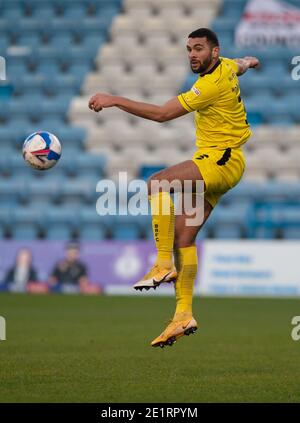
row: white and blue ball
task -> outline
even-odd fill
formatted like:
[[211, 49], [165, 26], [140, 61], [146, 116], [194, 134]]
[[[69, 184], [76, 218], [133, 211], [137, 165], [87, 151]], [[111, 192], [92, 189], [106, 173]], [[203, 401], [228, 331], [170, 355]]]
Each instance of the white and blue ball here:
[[23, 147], [23, 158], [29, 165], [35, 169], [42, 170], [46, 170], [55, 166], [60, 158], [61, 154], [61, 146], [60, 142], [56, 136], [46, 131], [38, 131], [28, 136], [24, 142]]

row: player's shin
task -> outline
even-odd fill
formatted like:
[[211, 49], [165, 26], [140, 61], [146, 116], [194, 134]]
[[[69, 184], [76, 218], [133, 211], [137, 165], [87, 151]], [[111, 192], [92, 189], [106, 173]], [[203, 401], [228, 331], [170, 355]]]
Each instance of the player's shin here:
[[152, 226], [157, 252], [157, 265], [161, 268], [171, 269], [173, 266], [173, 248], [175, 224], [174, 205], [171, 197], [168, 192], [160, 192], [149, 195], [149, 199], [151, 207], [152, 219]]
[[188, 315], [192, 315], [192, 310], [193, 290], [197, 272], [198, 264], [197, 249], [195, 245], [193, 245], [188, 247], [176, 249], [174, 253], [175, 257], [175, 263], [178, 275], [175, 285], [176, 301], [176, 306], [175, 317], [183, 313]]

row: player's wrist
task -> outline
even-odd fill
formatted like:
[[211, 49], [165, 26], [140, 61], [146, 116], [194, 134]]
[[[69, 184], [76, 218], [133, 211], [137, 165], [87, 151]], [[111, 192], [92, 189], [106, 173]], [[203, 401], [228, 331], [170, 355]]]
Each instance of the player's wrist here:
[[118, 107], [126, 106], [125, 101], [126, 99], [124, 97], [118, 96], [113, 96], [113, 99], [112, 100], [114, 104], [113, 105], [113, 106]]

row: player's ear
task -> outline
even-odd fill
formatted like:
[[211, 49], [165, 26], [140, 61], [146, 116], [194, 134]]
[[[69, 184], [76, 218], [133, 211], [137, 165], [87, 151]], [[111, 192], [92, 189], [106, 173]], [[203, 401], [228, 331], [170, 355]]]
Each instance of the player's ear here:
[[217, 59], [219, 55], [220, 51], [220, 47], [219, 46], [215, 46], [212, 50], [212, 55], [213, 59]]

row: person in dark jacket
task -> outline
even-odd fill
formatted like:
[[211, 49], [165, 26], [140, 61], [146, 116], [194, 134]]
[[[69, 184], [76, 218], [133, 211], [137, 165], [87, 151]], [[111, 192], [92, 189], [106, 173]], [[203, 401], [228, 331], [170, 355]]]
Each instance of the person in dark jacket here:
[[50, 285], [54, 286], [58, 284], [63, 285], [71, 285], [76, 286], [82, 290], [89, 284], [86, 265], [79, 258], [80, 254], [78, 244], [72, 243], [67, 245], [65, 254], [65, 258], [59, 261], [55, 266], [49, 279]]

